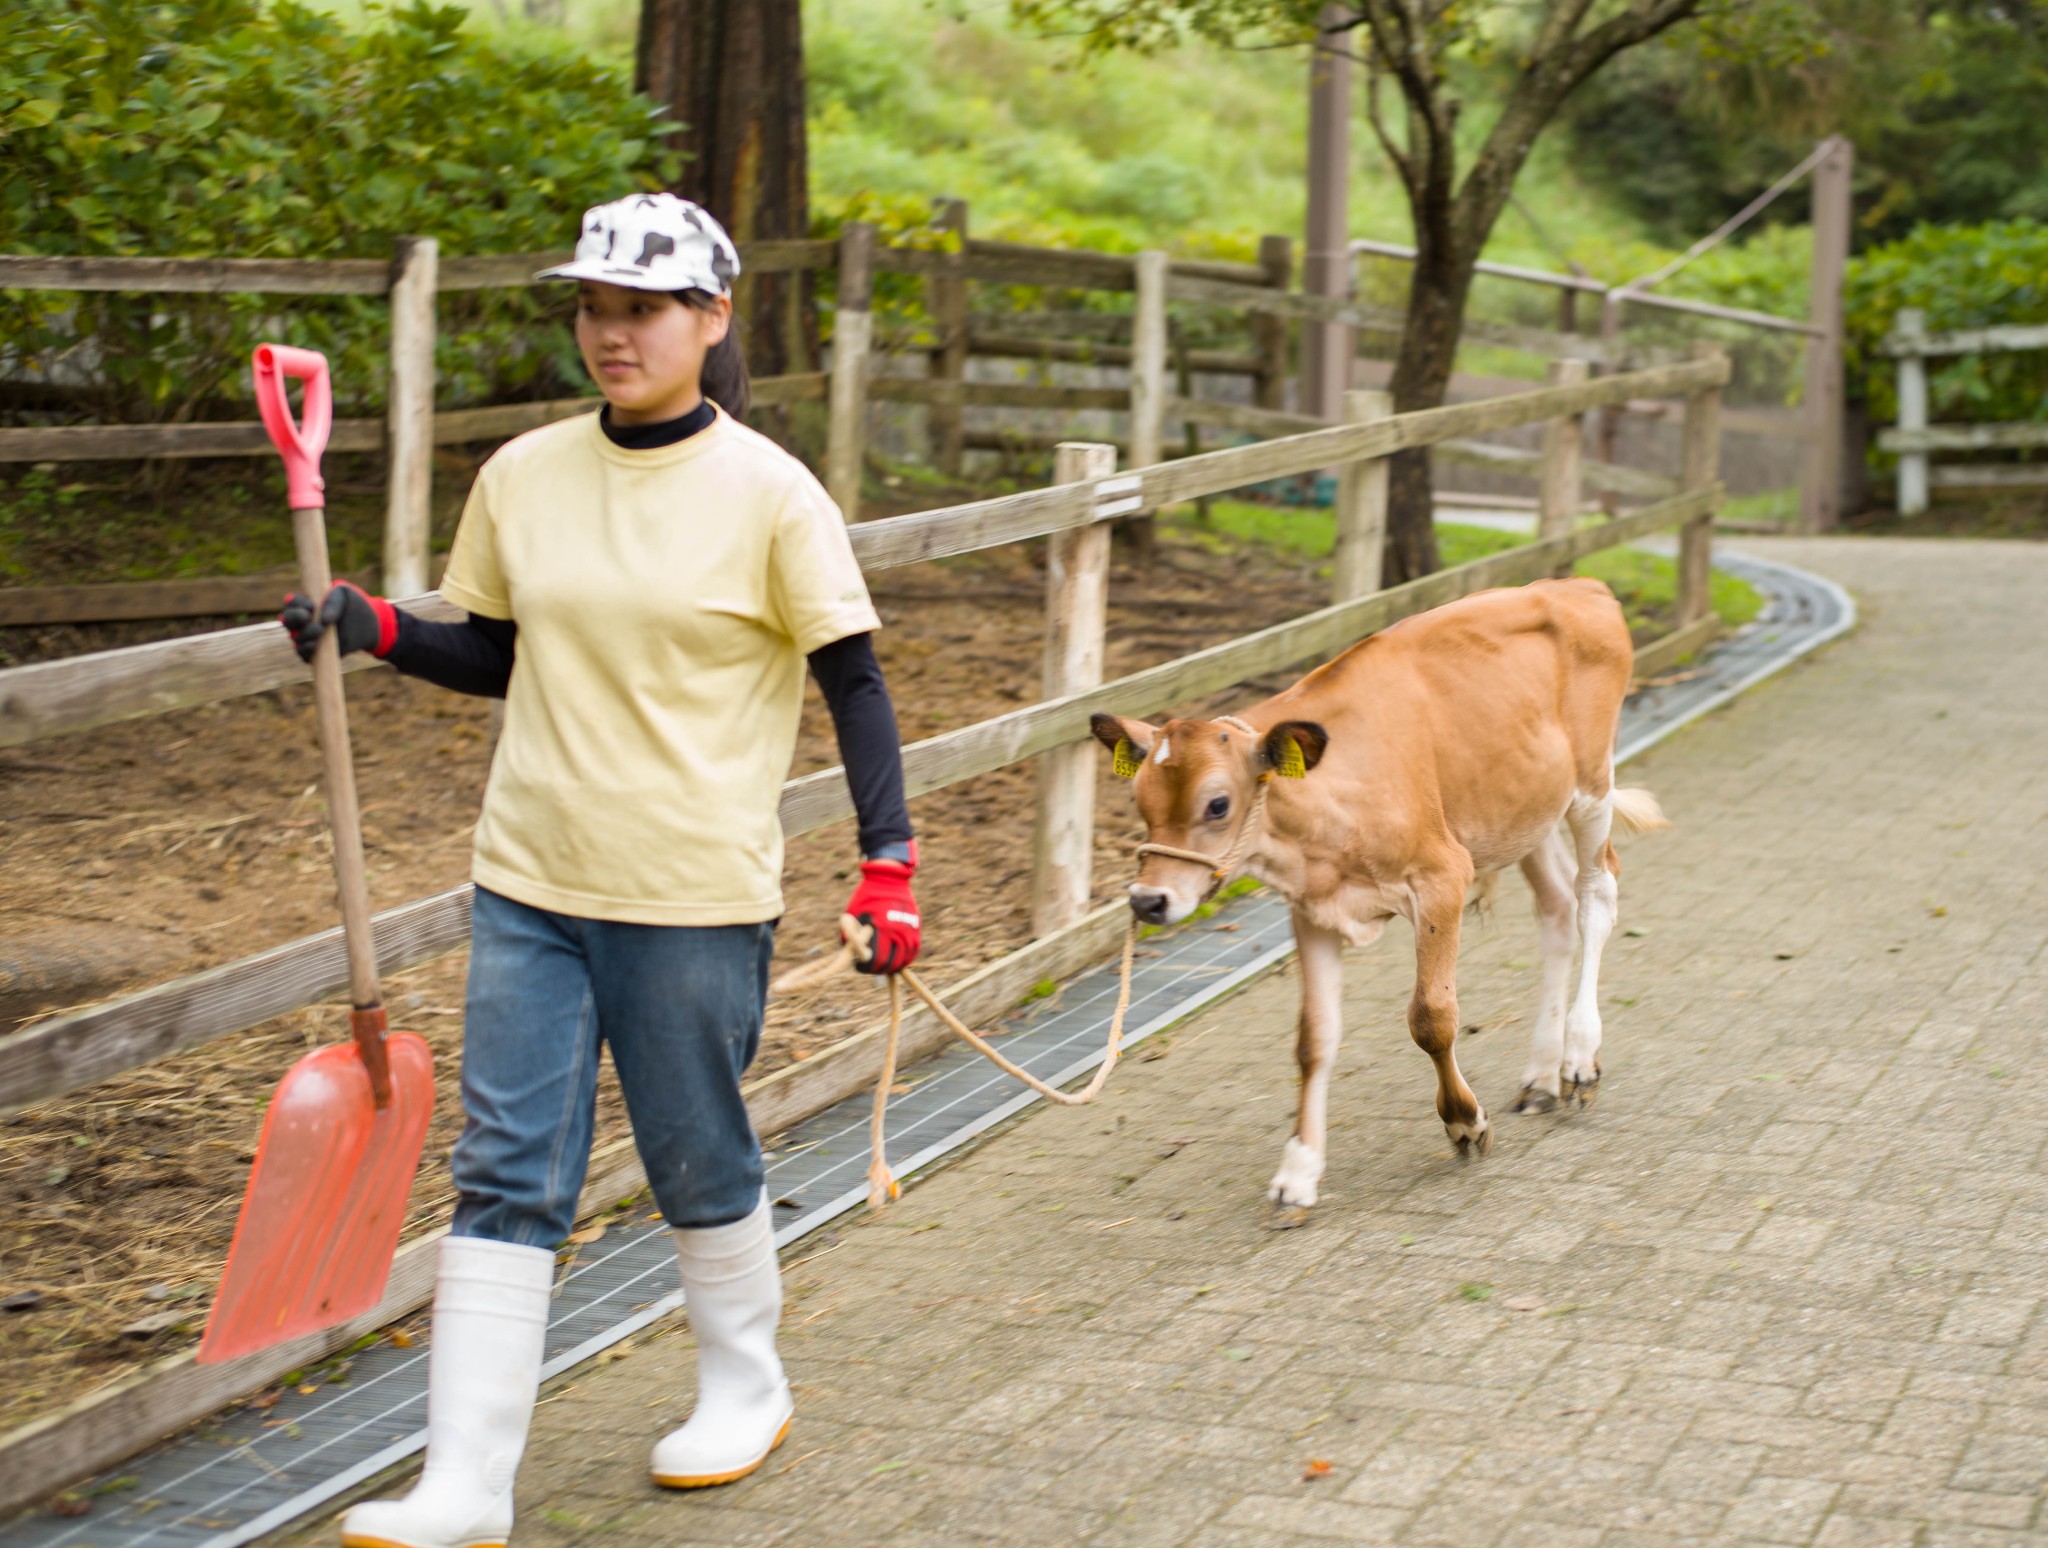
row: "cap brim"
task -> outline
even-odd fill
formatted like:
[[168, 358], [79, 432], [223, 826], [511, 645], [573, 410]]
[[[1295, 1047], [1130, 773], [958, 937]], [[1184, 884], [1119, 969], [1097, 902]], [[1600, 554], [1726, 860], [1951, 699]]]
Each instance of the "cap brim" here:
[[651, 291], [666, 291], [675, 287], [653, 281], [643, 270], [623, 269], [606, 263], [600, 259], [571, 262], [536, 272], [533, 277], [536, 281], [549, 279], [586, 280]]

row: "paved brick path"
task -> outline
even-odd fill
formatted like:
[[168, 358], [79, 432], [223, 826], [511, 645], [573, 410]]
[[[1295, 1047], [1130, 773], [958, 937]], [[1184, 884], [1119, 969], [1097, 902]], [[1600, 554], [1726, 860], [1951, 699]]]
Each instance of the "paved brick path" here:
[[649, 1439], [687, 1411], [692, 1350], [677, 1330], [571, 1379], [542, 1406], [522, 1483], [518, 1544], [1265, 1544], [1318, 1541], [1555, 1547], [1758, 1542], [1857, 1548], [2048, 1545], [2048, 1188], [2038, 1168], [2048, 1124], [2044, 875], [2048, 867], [2048, 547], [1847, 542], [1756, 545], [1849, 584], [1866, 610], [1861, 630], [1632, 764], [1681, 826], [1626, 848], [1622, 935], [1608, 953], [1606, 1079], [1598, 1108], [1577, 1117], [1509, 1118], [1533, 994], [1534, 932], [1519, 882], [1466, 941], [1462, 1061], [1502, 1126], [1490, 1160], [1458, 1165], [1431, 1110], [1429, 1066], [1404, 1032], [1406, 931], [1353, 958], [1326, 1201], [1306, 1230], [1262, 1231], [1262, 1191], [1290, 1122], [1294, 974], [1278, 973], [1175, 1033], [1161, 1057], [1131, 1064], [1100, 1109], [1039, 1111], [910, 1193], [887, 1217], [793, 1249], [784, 1350], [800, 1395], [791, 1442], [755, 1480], [692, 1498], [662, 1496], [644, 1481]]

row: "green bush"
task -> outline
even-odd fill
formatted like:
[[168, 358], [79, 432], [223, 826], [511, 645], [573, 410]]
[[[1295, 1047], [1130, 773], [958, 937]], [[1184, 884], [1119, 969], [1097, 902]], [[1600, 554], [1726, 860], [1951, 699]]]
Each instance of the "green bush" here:
[[[583, 206], [665, 182], [673, 168], [656, 141], [661, 110], [634, 94], [622, 72], [540, 44], [464, 33], [464, 11], [420, 2], [380, 11], [359, 31], [293, 2], [248, 0], [8, 0], [7, 47], [0, 51], [0, 252], [44, 254], [386, 259], [400, 233], [437, 237], [446, 256], [565, 248]], [[265, 336], [326, 350], [334, 364], [339, 411], [374, 414], [384, 401], [387, 313], [382, 298], [80, 294], [0, 291], [0, 371], [63, 388], [73, 407], [98, 418], [135, 422], [247, 416], [246, 355]], [[581, 379], [562, 319], [562, 298], [545, 289], [444, 294], [438, 364], [443, 405], [546, 393]]]
[[[1922, 308], [1930, 332], [1999, 325], [2048, 323], [2048, 223], [2021, 219], [1970, 226], [1921, 226], [1902, 239], [1871, 250], [1851, 263], [1844, 297], [1850, 370], [1864, 383], [1874, 424], [1896, 421], [1895, 366], [1880, 350], [1902, 307]], [[2016, 422], [2048, 419], [2048, 351], [1955, 357], [1929, 362], [1930, 417], [1936, 421]]]

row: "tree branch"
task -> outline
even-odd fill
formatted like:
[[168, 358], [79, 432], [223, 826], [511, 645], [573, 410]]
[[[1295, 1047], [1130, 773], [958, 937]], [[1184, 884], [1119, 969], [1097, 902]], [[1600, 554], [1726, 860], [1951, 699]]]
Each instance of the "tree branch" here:
[[1365, 59], [1367, 94], [1367, 117], [1370, 128], [1400, 178], [1412, 204], [1418, 193], [1415, 167], [1412, 158], [1397, 144], [1384, 120], [1381, 102], [1380, 81], [1382, 70], [1387, 67], [1375, 40], [1369, 58]]
[[1582, 36], [1575, 34], [1592, 8], [1590, 0], [1560, 0], [1550, 7], [1506, 103], [1457, 194], [1456, 225], [1475, 243], [1483, 238], [1503, 209], [1533, 143], [1574, 89], [1617, 53], [1646, 41], [1697, 14], [1704, 0], [1639, 0]]

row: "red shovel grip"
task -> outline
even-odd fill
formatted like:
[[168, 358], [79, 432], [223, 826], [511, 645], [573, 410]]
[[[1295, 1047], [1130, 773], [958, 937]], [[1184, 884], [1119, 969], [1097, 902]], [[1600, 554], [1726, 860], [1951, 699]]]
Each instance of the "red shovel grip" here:
[[[318, 468], [332, 425], [332, 394], [327, 360], [320, 352], [267, 343], [258, 346], [253, 353], [254, 386], [261, 420], [285, 464], [290, 509], [312, 509], [324, 506], [324, 482]], [[287, 377], [303, 381], [303, 420], [294, 421], [285, 385]]]

